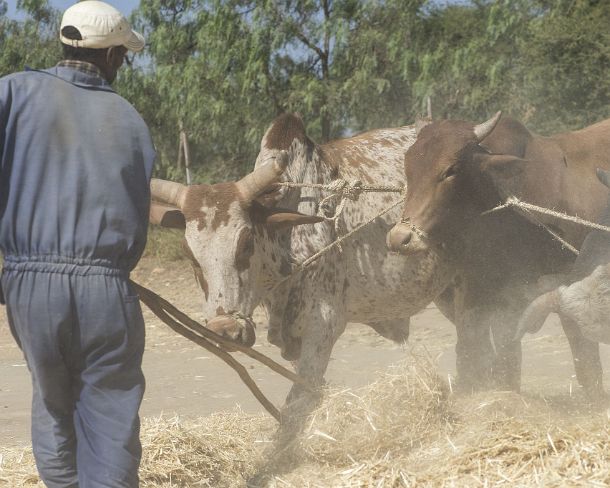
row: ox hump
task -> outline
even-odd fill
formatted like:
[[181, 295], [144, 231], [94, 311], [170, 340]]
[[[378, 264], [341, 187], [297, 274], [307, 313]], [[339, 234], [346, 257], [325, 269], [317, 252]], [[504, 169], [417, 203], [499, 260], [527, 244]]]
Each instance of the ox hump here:
[[280, 150], [289, 150], [292, 144], [295, 139], [305, 144], [308, 140], [304, 124], [300, 116], [290, 113], [284, 113], [276, 118], [266, 133], [263, 140], [263, 147], [267, 149]]

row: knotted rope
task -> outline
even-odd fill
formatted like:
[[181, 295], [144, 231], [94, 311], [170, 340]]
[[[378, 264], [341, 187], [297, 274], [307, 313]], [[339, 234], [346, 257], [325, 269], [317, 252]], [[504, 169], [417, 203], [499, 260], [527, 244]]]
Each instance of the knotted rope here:
[[[340, 222], [340, 218], [345, 208], [348, 201], [357, 201], [363, 193], [406, 193], [406, 188], [401, 188], [393, 186], [379, 185], [364, 185], [359, 179], [351, 183], [343, 179], [338, 178], [326, 184], [308, 183], [282, 182], [277, 183], [277, 185], [289, 188], [307, 188], [320, 190], [331, 193], [319, 202], [317, 215], [328, 221], [333, 223], [337, 236], [341, 235]], [[339, 203], [335, 209], [334, 213], [330, 217], [330, 201], [340, 199]], [[339, 239], [338, 248], [342, 250], [340, 243], [343, 239]]]
[[[322, 217], [329, 221], [337, 222], [345, 207], [347, 201], [357, 201], [362, 193], [403, 193], [406, 189], [393, 186], [364, 185], [359, 179], [351, 183], [342, 179], [336, 179], [327, 184], [285, 182], [281, 182], [276, 185], [291, 188], [303, 188], [318, 189], [331, 194], [322, 199], [319, 204], [318, 216]], [[333, 215], [329, 217], [327, 214], [329, 201], [340, 198], [340, 202]]]
[[[600, 224], [588, 221], [579, 217], [537, 206], [520, 200], [516, 196], [512, 196], [507, 199], [505, 203], [487, 211], [482, 213], [483, 216], [504, 209], [514, 207], [520, 208], [527, 211], [531, 216], [532, 212], [553, 217], [562, 220], [571, 222], [580, 225], [605, 232], [610, 233], [610, 227]], [[576, 255], [580, 252], [541, 221], [532, 216], [535, 220], [549, 232], [556, 239]]]
[[283, 284], [304, 271], [325, 254], [337, 247], [340, 248], [342, 242], [350, 238], [365, 227], [369, 225], [379, 218], [405, 202], [405, 197], [404, 197], [385, 208], [380, 212], [371, 218], [356, 227], [344, 235], [340, 237], [311, 256], [295, 266], [290, 274], [285, 277], [273, 286], [273, 288], [268, 292], [271, 293]]

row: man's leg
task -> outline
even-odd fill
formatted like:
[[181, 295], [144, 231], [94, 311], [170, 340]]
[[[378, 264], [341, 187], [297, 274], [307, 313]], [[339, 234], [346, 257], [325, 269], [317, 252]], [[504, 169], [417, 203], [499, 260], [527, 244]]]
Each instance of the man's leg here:
[[141, 455], [138, 412], [144, 392], [144, 380], [141, 365], [144, 348], [144, 324], [138, 297], [132, 295], [127, 283], [123, 278], [107, 276], [74, 276], [72, 282], [80, 335], [80, 384], [74, 419], [77, 435], [77, 460], [80, 488], [100, 487], [117, 488], [138, 486], [138, 471]]
[[32, 413], [32, 440], [33, 450], [40, 476], [48, 488], [62, 488], [77, 487], [76, 458], [76, 447], [73, 420], [74, 403], [72, 378], [67, 361], [72, 331], [69, 282], [66, 277], [58, 274], [8, 271], [3, 274], [2, 283], [5, 294], [9, 323], [14, 336], [23, 351], [32, 378], [33, 390]]

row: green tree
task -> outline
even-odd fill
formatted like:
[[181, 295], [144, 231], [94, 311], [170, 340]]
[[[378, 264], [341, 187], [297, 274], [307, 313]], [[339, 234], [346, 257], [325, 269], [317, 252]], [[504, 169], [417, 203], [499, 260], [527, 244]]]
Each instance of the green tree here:
[[148, 69], [140, 69], [121, 78], [121, 86], [130, 85], [138, 107], [153, 124], [161, 154], [168, 164], [176, 159], [178, 126], [182, 123], [188, 130], [195, 159], [206, 166], [203, 177], [230, 177], [252, 165], [262, 133], [273, 117], [285, 111], [296, 111], [302, 114], [310, 132], [318, 140], [324, 141], [342, 134], [348, 116], [342, 112], [343, 72], [335, 70], [335, 54], [345, 47], [350, 29], [358, 15], [360, 2], [354, 0], [284, 1], [209, 0], [192, 1], [143, 0], [135, 18], [137, 25], [149, 36], [151, 64]]
[[149, 64], [125, 73], [120, 80], [120, 91], [133, 100], [152, 128], [161, 158], [161, 173], [171, 176], [177, 153], [179, 126], [183, 126], [188, 132], [193, 158], [200, 168], [199, 179], [231, 178], [242, 172], [253, 163], [264, 124], [268, 123], [276, 111], [268, 101], [266, 79], [260, 68], [259, 62], [265, 51], [264, 40], [253, 35], [247, 16], [235, 6], [219, 2], [143, 0], [135, 18], [136, 25], [147, 35]]
[[482, 120], [501, 108], [542, 133], [580, 127], [610, 115], [608, 63], [610, 4], [599, 0], [480, 0], [448, 5], [426, 0], [143, 0], [134, 18], [139, 28], [145, 31], [150, 44], [144, 62], [122, 74], [118, 89], [138, 106], [152, 128], [162, 160], [161, 176], [182, 177], [175, 172], [179, 126], [188, 130], [199, 180], [233, 178], [252, 166], [263, 131], [275, 115], [287, 110], [301, 112], [311, 135], [319, 142], [363, 129], [409, 123], [425, 110], [426, 97], [432, 98], [434, 116]]
[[19, 0], [16, 7], [26, 15], [24, 21], [17, 21], [6, 16], [6, 2], [0, 2], [0, 44], [2, 48], [0, 52], [0, 77], [22, 70], [27, 66], [38, 69], [48, 67], [55, 64], [60, 59], [60, 47], [58, 39], [58, 33], [59, 13], [54, 9], [50, 7], [47, 0]]
[[610, 3], [603, 1], [578, 0], [574, 1], [556, 0], [548, 4], [546, 14], [533, 20], [531, 24], [531, 36], [521, 41], [522, 73], [522, 88], [526, 100], [522, 106], [521, 115], [526, 121], [542, 131], [549, 133], [567, 129], [580, 128], [610, 116], [610, 9]]

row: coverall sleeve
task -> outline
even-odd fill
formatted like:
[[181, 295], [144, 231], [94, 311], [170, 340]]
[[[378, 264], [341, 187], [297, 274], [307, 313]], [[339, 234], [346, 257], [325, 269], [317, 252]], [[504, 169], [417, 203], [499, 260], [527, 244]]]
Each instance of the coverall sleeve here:
[[[10, 77], [0, 78], [0, 207], [3, 212], [8, 190], [8, 180], [7, 175], [9, 172], [11, 163], [5, 158], [5, 152], [8, 144], [11, 144], [7, 140], [7, 127], [10, 122], [10, 113], [12, 105], [12, 96], [13, 98], [12, 83]], [[0, 212], [0, 219], [2, 214]], [[3, 305], [3, 298], [1, 302]]]
[[156, 153], [156, 149], [152, 140], [150, 133], [148, 133], [148, 143], [144, 152], [145, 161], [146, 169], [146, 176], [149, 184], [152, 177], [153, 170], [156, 160], [157, 155]]
[[5, 167], [4, 154], [6, 142], [6, 130], [9, 119], [9, 114], [12, 103], [12, 96], [11, 83], [10, 78], [6, 77], [4, 78], [0, 78], [0, 171], [4, 171]]
[[[3, 160], [4, 147], [5, 143], [6, 126], [8, 115], [8, 84], [5, 80], [0, 80], [0, 162], [4, 161]], [[3, 163], [1, 167], [4, 167]]]

